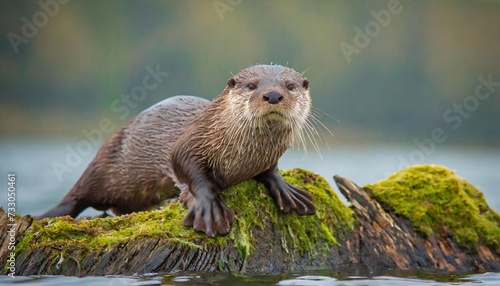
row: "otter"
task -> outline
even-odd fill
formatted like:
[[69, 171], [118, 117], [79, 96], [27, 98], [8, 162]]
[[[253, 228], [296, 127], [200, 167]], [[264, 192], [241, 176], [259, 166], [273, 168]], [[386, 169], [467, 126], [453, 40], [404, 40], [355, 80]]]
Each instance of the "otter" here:
[[220, 198], [219, 191], [252, 178], [264, 184], [279, 210], [287, 214], [293, 210], [299, 215], [314, 214], [316, 209], [309, 193], [286, 182], [278, 171], [277, 161], [291, 145], [296, 138], [300, 137], [310, 112], [309, 80], [291, 68], [275, 65], [256, 65], [245, 69], [229, 79], [225, 88], [212, 102], [193, 96], [178, 96], [166, 99], [145, 110], [105, 141], [83, 174], [59, 204], [38, 218], [43, 218], [68, 215], [75, 217], [89, 206], [99, 210], [111, 210], [116, 216], [149, 209], [164, 200], [178, 196], [189, 209], [182, 223], [210, 237], [227, 234], [234, 219], [234, 213]]

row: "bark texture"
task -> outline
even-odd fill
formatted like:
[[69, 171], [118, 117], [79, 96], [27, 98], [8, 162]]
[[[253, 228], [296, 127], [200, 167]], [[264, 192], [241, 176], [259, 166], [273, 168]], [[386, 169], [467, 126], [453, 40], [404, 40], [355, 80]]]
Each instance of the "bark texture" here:
[[[343, 268], [369, 270], [377, 273], [389, 270], [424, 270], [460, 273], [471, 272], [500, 271], [500, 256], [495, 247], [479, 242], [476, 248], [472, 249], [464, 247], [456, 241], [454, 237], [440, 234], [423, 235], [415, 229], [409, 219], [394, 212], [391, 208], [372, 198], [367, 191], [345, 178], [335, 176], [335, 181], [339, 189], [352, 205], [350, 207], [329, 205], [319, 209], [319, 213], [311, 217], [301, 217], [291, 214], [261, 215], [259, 223], [252, 222], [252, 218], [245, 217], [236, 210], [237, 218], [230, 235], [224, 238], [211, 239], [199, 235], [184, 239], [160, 234], [132, 236], [101, 248], [77, 243], [83, 234], [98, 239], [100, 234], [95, 225], [77, 231], [61, 227], [61, 231], [69, 231], [68, 236], [59, 243], [48, 234], [41, 234], [45, 227], [53, 225], [54, 221], [43, 224], [30, 216], [16, 217], [14, 227], [6, 213], [0, 210], [0, 261], [7, 261], [11, 252], [12, 241], [8, 230], [15, 230], [16, 257], [15, 268], [16, 275], [27, 275], [50, 274], [75, 276], [98, 275], [160, 273], [179, 271], [221, 271], [242, 272], [252, 274], [307, 270]], [[317, 175], [303, 171], [294, 174], [306, 190], [309, 184], [317, 185]], [[265, 197], [263, 204], [256, 206], [272, 210], [273, 206], [271, 200]], [[313, 192], [316, 203], [320, 205], [329, 202], [320, 198], [318, 194]], [[65, 218], [65, 224], [80, 225], [79, 221]], [[304, 234], [298, 229], [297, 224], [308, 223]], [[260, 194], [264, 191], [260, 185], [253, 183], [249, 187], [260, 189]], [[6, 263], [1, 272], [5, 274], [9, 273], [9, 264]], [[344, 223], [346, 213], [352, 218], [352, 223]], [[327, 191], [321, 195], [334, 196], [333, 192]], [[110, 223], [105, 218], [102, 223]]]

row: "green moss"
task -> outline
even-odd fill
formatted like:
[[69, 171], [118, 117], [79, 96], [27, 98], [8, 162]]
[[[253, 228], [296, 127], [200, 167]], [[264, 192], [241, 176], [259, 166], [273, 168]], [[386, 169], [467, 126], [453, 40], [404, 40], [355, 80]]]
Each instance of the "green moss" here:
[[[339, 229], [352, 229], [354, 224], [353, 211], [341, 202], [326, 180], [320, 176], [301, 169], [288, 170], [281, 172], [286, 181], [313, 194], [317, 212], [315, 216], [298, 216], [294, 214], [282, 214], [275, 206], [265, 187], [252, 180], [244, 182], [221, 193], [222, 198], [235, 213], [237, 218], [232, 230], [228, 238], [235, 241], [236, 245], [243, 257], [247, 257], [253, 249], [254, 239], [252, 233], [253, 228], [263, 229], [270, 221], [278, 229], [282, 239], [283, 245], [287, 251], [304, 253], [309, 250], [312, 254], [328, 250], [333, 245], [337, 244], [335, 236]], [[227, 238], [222, 236], [221, 241]]]
[[[290, 246], [293, 250], [302, 252], [309, 251], [324, 251], [337, 243], [335, 236], [339, 229], [353, 229], [355, 220], [351, 209], [341, 202], [326, 180], [320, 176], [314, 174], [300, 169], [294, 169], [283, 173], [283, 175], [288, 182], [309, 192], [313, 195], [315, 204], [317, 209], [315, 216], [304, 216], [300, 217], [288, 215], [279, 217], [284, 222], [280, 224], [283, 234], [285, 226], [289, 231], [288, 241], [291, 242]], [[277, 212], [276, 207], [271, 210]]]
[[247, 181], [222, 192], [221, 197], [236, 214], [236, 219], [229, 234], [223, 237], [210, 238], [182, 225], [182, 220], [187, 211], [183, 205], [178, 202], [169, 203], [163, 209], [136, 213], [112, 218], [81, 219], [77, 220], [67, 217], [48, 219], [33, 222], [31, 230], [26, 233], [16, 247], [17, 253], [41, 246], [49, 246], [66, 253], [76, 250], [86, 253], [94, 251], [104, 252], [119, 243], [146, 237], [159, 237], [196, 248], [202, 248], [194, 241], [219, 245], [226, 245], [229, 241], [233, 242], [243, 258], [248, 257], [254, 249], [254, 237], [252, 231], [257, 228], [264, 229], [270, 221], [280, 230], [286, 249], [290, 251], [306, 251], [317, 252], [336, 243], [336, 235], [338, 227], [352, 229], [354, 221], [352, 211], [341, 202], [326, 181], [319, 176], [303, 170], [296, 169], [282, 173], [287, 181], [312, 193], [317, 207], [317, 214], [313, 216], [298, 216], [294, 214], [284, 215], [277, 210], [265, 187], [252, 180]]
[[453, 236], [461, 246], [471, 249], [475, 249], [479, 241], [500, 251], [500, 215], [489, 207], [481, 192], [471, 184], [459, 177], [451, 170], [441, 166], [431, 165], [420, 165], [410, 167], [391, 175], [387, 179], [365, 186], [366, 190], [386, 207], [410, 219], [416, 230], [427, 236], [434, 234], [445, 236]]
[[159, 236], [168, 240], [172, 240], [184, 242], [189, 242], [201, 237], [201, 235], [189, 229], [182, 226], [181, 220], [186, 211], [184, 207], [178, 202], [173, 202], [161, 210], [135, 213], [114, 218], [98, 218], [89, 220], [83, 219], [76, 220], [69, 217], [65, 217], [46, 219], [40, 221], [36, 220], [32, 223], [31, 231], [27, 232], [15, 249], [19, 252], [25, 251], [26, 249], [38, 246], [51, 246], [57, 249], [75, 250], [76, 249], [91, 251], [99, 250], [104, 251], [118, 243], [145, 237], [154, 237]]

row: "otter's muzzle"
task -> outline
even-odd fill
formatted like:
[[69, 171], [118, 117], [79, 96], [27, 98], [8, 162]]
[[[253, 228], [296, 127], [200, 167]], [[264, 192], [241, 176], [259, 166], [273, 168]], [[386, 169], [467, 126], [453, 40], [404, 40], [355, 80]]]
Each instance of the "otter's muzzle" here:
[[271, 104], [276, 104], [280, 102], [283, 98], [283, 95], [280, 93], [275, 91], [271, 91], [263, 95], [264, 100]]

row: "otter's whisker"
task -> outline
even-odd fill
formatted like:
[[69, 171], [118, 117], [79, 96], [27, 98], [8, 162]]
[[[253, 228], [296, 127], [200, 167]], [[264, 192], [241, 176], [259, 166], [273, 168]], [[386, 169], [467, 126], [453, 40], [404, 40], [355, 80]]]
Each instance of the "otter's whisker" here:
[[317, 153], [319, 157], [323, 160], [319, 146], [314, 135], [315, 131], [316, 132], [314, 128], [311, 126], [307, 124], [306, 123], [304, 130], [306, 135], [311, 143], [311, 144]]
[[312, 67], [308, 67], [306, 70], [300, 73], [301, 77], [303, 77], [305, 73], [309, 71]]

